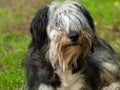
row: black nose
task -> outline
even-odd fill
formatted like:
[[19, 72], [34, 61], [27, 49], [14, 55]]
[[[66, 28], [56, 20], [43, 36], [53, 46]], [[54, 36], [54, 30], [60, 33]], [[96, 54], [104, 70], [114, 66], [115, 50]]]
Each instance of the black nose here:
[[78, 40], [79, 36], [80, 35], [76, 32], [72, 31], [71, 33], [70, 31], [69, 38], [72, 40], [70, 41], [74, 41]]

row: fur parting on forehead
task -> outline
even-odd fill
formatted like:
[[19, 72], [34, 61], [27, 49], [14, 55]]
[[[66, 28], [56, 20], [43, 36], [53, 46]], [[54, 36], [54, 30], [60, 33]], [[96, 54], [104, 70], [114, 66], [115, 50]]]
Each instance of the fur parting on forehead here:
[[61, 29], [66, 31], [67, 32], [74, 30], [74, 31], [79, 32], [79, 31], [91, 29], [89, 25], [87, 20], [82, 11], [79, 7], [84, 8], [82, 5], [76, 2], [71, 2], [71, 1], [69, 2], [67, 1], [63, 3], [59, 2], [55, 2], [51, 5], [48, 7], [50, 7], [49, 10], [49, 20], [47, 29], [49, 33], [50, 31], [50, 30], [58, 28], [62, 28]]

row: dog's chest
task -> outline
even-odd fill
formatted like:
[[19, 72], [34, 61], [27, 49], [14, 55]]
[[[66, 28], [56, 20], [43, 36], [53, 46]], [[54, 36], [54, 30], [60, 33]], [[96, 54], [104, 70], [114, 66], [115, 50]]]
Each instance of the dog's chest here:
[[84, 83], [85, 85], [84, 79], [84, 75], [80, 74], [81, 73], [73, 74], [72, 73], [70, 70], [63, 71], [60, 69], [56, 71], [56, 72], [60, 78], [61, 84], [59, 88], [56, 90], [81, 90], [79, 89], [84, 88]]
[[56, 73], [59, 77], [60, 79], [61, 85], [55, 89], [51, 86], [45, 85], [46, 84], [41, 84], [38, 89], [39, 90], [83, 90], [84, 89], [86, 85], [84, 75], [79, 72], [80, 73], [72, 74], [73, 73], [69, 70], [67, 70], [63, 72], [60, 68], [59, 70], [56, 71]]

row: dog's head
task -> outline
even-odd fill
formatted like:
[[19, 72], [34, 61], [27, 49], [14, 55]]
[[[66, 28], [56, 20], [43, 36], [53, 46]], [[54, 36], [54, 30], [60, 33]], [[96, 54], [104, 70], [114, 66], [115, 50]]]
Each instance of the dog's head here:
[[47, 57], [51, 62], [54, 67], [56, 64], [64, 69], [69, 67], [69, 64], [72, 63], [76, 66], [77, 66], [76, 62], [79, 56], [80, 57], [81, 55], [81, 59], [85, 58], [85, 56], [92, 50], [93, 52], [93, 48], [92, 43], [94, 39], [94, 27], [93, 20], [89, 13], [84, 7], [84, 6], [76, 2], [66, 2], [62, 3], [58, 2], [54, 2], [49, 6], [43, 7], [45, 8], [40, 9], [34, 18], [31, 25], [31, 30], [32, 36], [33, 38], [32, 43], [35, 47], [39, 49], [41, 48], [47, 43], [49, 47], [49, 49], [47, 53]]

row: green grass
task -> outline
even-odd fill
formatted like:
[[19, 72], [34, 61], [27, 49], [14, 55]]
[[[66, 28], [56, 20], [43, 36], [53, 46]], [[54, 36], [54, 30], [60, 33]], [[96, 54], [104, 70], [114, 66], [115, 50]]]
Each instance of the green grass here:
[[[7, 0], [1, 0], [0, 3], [0, 90], [24, 90], [25, 88], [26, 83], [25, 80], [25, 70], [22, 64], [30, 39], [29, 27], [31, 20], [36, 12], [40, 7], [41, 6], [46, 4], [47, 3], [46, 0], [14, 0], [7, 2]], [[96, 30], [96, 34], [100, 37], [104, 39], [120, 54], [120, 8], [120, 1], [118, 0], [107, 0], [107, 2], [106, 2], [103, 0], [80, 0], [90, 12], [95, 21]]]
[[15, 87], [20, 88], [24, 83], [25, 85], [25, 74], [22, 63], [24, 58], [25, 54], [26, 51], [25, 51], [29, 42], [29, 37], [27, 35], [19, 34], [17, 32], [11, 33], [5, 33], [5, 34], [3, 33], [0, 37], [1, 38], [2, 38], [0, 42], [0, 58], [1, 56], [0, 61], [0, 81], [1, 81], [0, 85], [0, 90], [1, 90], [1, 88], [5, 88], [3, 89], [2, 90], [6, 89], [4, 90], [15, 90]]

